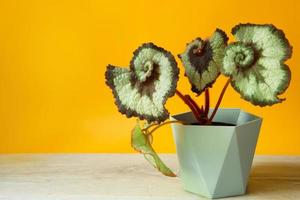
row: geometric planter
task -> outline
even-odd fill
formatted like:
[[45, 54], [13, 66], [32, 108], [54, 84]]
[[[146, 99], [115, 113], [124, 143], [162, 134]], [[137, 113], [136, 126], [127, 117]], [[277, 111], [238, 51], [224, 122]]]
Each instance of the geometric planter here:
[[[236, 124], [232, 126], [212, 126], [190, 125], [185, 125], [174, 123], [171, 125], [176, 146], [177, 154], [180, 166], [180, 176], [184, 189], [193, 193], [210, 198], [218, 198], [245, 194], [249, 175], [252, 163], [256, 145], [262, 121], [262, 119], [239, 109], [219, 109], [215, 116], [214, 121]], [[171, 120], [177, 120], [185, 122], [185, 124], [190, 124], [196, 121], [191, 112], [171, 116]]]

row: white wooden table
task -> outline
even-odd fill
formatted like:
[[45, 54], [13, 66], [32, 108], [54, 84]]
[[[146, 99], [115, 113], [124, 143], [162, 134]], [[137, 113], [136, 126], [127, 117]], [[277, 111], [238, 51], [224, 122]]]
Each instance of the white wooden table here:
[[[179, 178], [170, 178], [161, 175], [147, 163], [141, 155], [137, 154], [16, 154], [6, 155], [0, 154], [0, 199], [5, 200], [106, 200], [146, 200], [150, 199], [161, 200], [195, 200], [206, 199], [184, 191], [181, 186]], [[227, 199], [240, 200], [238, 199], [253, 200], [267, 199], [270, 200], [300, 200], [300, 157], [258, 156], [255, 159], [248, 187], [247, 195]], [[175, 155], [161, 155], [167, 164], [174, 169], [178, 169], [177, 160]]]

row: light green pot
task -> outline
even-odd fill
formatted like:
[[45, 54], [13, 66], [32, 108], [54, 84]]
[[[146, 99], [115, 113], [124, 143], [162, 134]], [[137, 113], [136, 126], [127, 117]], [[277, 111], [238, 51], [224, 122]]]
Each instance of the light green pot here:
[[[175, 140], [180, 167], [180, 176], [185, 190], [210, 198], [218, 198], [245, 194], [250, 170], [261, 125], [262, 119], [249, 113], [243, 111], [239, 109], [219, 109], [213, 121], [235, 124], [237, 126], [210, 126], [190, 125], [172, 124], [173, 135]], [[191, 112], [171, 116], [171, 120], [179, 120], [187, 123], [196, 122]]]

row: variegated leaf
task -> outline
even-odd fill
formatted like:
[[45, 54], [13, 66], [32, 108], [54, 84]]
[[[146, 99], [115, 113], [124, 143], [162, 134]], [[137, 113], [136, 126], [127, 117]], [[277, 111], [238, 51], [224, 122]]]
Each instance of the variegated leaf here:
[[271, 105], [282, 102], [284, 99], [277, 97], [287, 89], [291, 78], [291, 73], [289, 67], [284, 62], [291, 57], [292, 49], [282, 30], [277, 29], [275, 26], [271, 25], [239, 24], [231, 30], [237, 41], [237, 42], [230, 44], [226, 49], [221, 72], [225, 75], [231, 77], [231, 84], [235, 90], [239, 92], [242, 98], [251, 102], [252, 104], [262, 106]]
[[220, 65], [222, 64], [222, 60], [224, 55], [224, 50], [227, 44], [228, 39], [225, 33], [221, 30], [217, 29], [208, 40], [202, 40], [201, 38], [197, 38], [188, 44], [185, 51], [181, 54], [179, 56], [182, 62], [185, 69], [185, 74], [188, 78], [192, 86], [192, 91], [198, 94], [198, 95], [202, 93], [207, 87], [211, 87], [219, 75], [220, 73]]
[[169, 118], [169, 113], [164, 106], [167, 99], [175, 94], [179, 72], [175, 59], [171, 53], [151, 43], [145, 43], [138, 48], [134, 53], [133, 58], [130, 63], [130, 69], [122, 68], [109, 65], [106, 72], [106, 84], [112, 89], [119, 111], [129, 117], [136, 116], [141, 119], [145, 119], [149, 122], [161, 122]]

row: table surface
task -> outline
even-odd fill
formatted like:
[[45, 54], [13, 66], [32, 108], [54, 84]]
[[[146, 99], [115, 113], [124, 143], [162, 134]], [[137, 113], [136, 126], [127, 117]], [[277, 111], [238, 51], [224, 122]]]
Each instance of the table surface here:
[[[4, 154], [0, 155], [0, 200], [7, 200], [86, 200], [146, 200], [150, 199], [161, 200], [199, 200], [203, 198], [187, 192], [183, 190], [179, 178], [174, 178], [166, 177], [160, 174], [148, 164], [142, 155], [136, 154]], [[300, 199], [300, 156], [256, 156], [254, 161], [246, 195], [229, 198], [225, 198], [228, 200], [233, 199], [258, 200], [262, 199], [275, 200], [295, 200]], [[176, 171], [178, 167], [176, 156], [172, 154], [165, 154], [160, 156], [168, 165]]]

